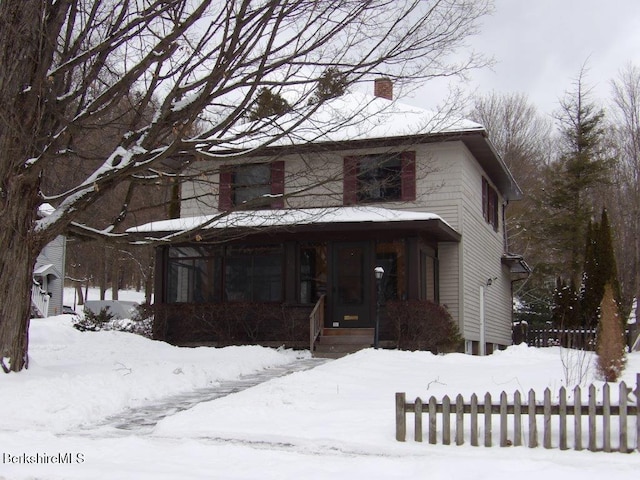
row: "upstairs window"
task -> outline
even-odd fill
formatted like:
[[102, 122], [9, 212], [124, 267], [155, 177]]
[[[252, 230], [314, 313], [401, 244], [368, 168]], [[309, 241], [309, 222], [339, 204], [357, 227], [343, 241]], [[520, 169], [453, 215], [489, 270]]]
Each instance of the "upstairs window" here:
[[246, 164], [222, 167], [220, 174], [219, 199], [219, 211], [230, 210], [236, 207], [257, 208], [283, 208], [284, 204], [282, 196], [284, 192], [284, 161], [277, 161], [272, 163]]
[[416, 199], [415, 151], [386, 154], [374, 154], [362, 156], [353, 156], [344, 158], [344, 205], [399, 201], [411, 201]]
[[499, 215], [499, 204], [497, 191], [488, 183], [487, 179], [483, 177], [482, 180], [482, 193], [483, 215], [486, 222], [493, 226], [494, 230], [498, 231]]

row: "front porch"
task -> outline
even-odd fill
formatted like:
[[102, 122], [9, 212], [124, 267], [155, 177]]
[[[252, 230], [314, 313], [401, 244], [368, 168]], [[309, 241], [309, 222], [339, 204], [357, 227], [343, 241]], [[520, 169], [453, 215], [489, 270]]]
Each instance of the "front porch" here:
[[[235, 227], [234, 238], [220, 241], [220, 236], [208, 231], [195, 242], [159, 247], [157, 255], [155, 338], [178, 344], [245, 344], [284, 345], [316, 351], [326, 349], [334, 351], [346, 349], [343, 345], [371, 346], [376, 322], [376, 307], [379, 293], [383, 302], [424, 301], [437, 303], [439, 299], [439, 267], [438, 246], [444, 242], [458, 242], [460, 236], [437, 217], [422, 213], [391, 218], [385, 209], [368, 209], [376, 214], [375, 220], [327, 223], [319, 222], [290, 225], [285, 228], [263, 228], [244, 233]], [[393, 325], [380, 317], [379, 340], [387, 345], [394, 341]], [[317, 326], [310, 326], [309, 318], [313, 310], [322, 319]], [[375, 267], [383, 267], [384, 273], [378, 286], [374, 277]]]

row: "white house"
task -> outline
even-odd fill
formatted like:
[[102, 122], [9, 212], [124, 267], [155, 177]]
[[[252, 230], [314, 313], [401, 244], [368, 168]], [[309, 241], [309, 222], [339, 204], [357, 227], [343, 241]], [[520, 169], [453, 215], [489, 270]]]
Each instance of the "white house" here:
[[[511, 343], [512, 283], [529, 272], [521, 256], [508, 251], [504, 221], [507, 204], [522, 197], [521, 191], [492, 145], [483, 126], [467, 120], [454, 119], [392, 101], [392, 85], [387, 79], [376, 81], [375, 95], [347, 94], [326, 103], [309, 122], [303, 122], [293, 135], [283, 136], [265, 148], [253, 149], [252, 140], [205, 145], [192, 168], [193, 180], [182, 187], [182, 218], [140, 226], [133, 230], [144, 235], [162, 235], [202, 224], [189, 241], [158, 247], [156, 277], [156, 337], [178, 344], [244, 341], [294, 343], [302, 339], [353, 333], [366, 345], [377, 323], [375, 266], [384, 267], [383, 292], [385, 300], [435, 302], [445, 306], [457, 324], [467, 352], [482, 354]], [[311, 310], [320, 311], [318, 332], [308, 323]], [[392, 328], [377, 326], [386, 342], [393, 339]], [[295, 115], [283, 116], [274, 130], [296, 120]], [[215, 164], [219, 173], [206, 174]]]
[[[32, 299], [32, 306], [36, 315], [44, 317], [54, 315], [62, 314], [66, 248], [66, 237], [59, 236], [46, 245], [39, 255], [36, 262], [33, 274]], [[41, 216], [49, 215], [54, 208], [47, 204], [43, 204], [38, 211]]]

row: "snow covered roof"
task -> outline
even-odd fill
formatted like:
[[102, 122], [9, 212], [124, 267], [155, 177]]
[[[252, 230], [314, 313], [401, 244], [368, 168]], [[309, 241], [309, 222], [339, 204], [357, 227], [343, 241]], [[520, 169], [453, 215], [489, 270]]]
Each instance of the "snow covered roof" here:
[[127, 229], [128, 233], [151, 233], [207, 230], [218, 229], [255, 229], [271, 227], [288, 227], [308, 225], [349, 224], [401, 222], [422, 222], [429, 221], [439, 224], [453, 240], [459, 238], [459, 234], [439, 216], [432, 213], [390, 209], [370, 206], [353, 206], [351, 207], [335, 207], [300, 209], [264, 210], [238, 211], [213, 215], [190, 217], [152, 222]]
[[[349, 93], [327, 101], [307, 118], [308, 112], [291, 112], [278, 117], [271, 117], [252, 123], [244, 124], [233, 130], [224, 139], [214, 139], [200, 146], [200, 151], [214, 155], [217, 151], [241, 149], [252, 149], [262, 147], [267, 143], [271, 147], [294, 146], [311, 144], [336, 143], [410, 136], [468, 132], [485, 132], [484, 126], [452, 115], [439, 113], [361, 93]], [[255, 133], [245, 134], [251, 128], [256, 129]]]
[[223, 138], [208, 138], [198, 145], [197, 150], [205, 156], [213, 158], [227, 158], [231, 155], [268, 155], [270, 150], [295, 148], [297, 153], [302, 148], [308, 149], [347, 148], [355, 147], [360, 143], [382, 142], [389, 146], [393, 141], [416, 144], [446, 137], [461, 140], [473, 154], [483, 168], [508, 200], [521, 198], [522, 193], [508, 169], [489, 140], [483, 125], [462, 118], [450, 112], [436, 112], [361, 93], [348, 93], [324, 103], [311, 114], [307, 111], [295, 111], [276, 117], [271, 117], [236, 126], [228, 131]]

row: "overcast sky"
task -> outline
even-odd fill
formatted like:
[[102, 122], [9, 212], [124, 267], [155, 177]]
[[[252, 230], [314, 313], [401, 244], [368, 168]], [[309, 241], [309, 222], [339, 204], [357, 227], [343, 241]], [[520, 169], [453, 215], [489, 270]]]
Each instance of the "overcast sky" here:
[[[475, 72], [464, 90], [487, 93], [493, 90], [500, 93], [523, 92], [542, 114], [552, 114], [565, 91], [570, 90], [583, 64], [587, 62], [587, 85], [594, 87], [594, 100], [608, 101], [610, 91], [610, 80], [616, 78], [621, 68], [630, 63], [640, 66], [640, 0], [495, 0], [494, 14], [484, 18], [480, 34], [470, 41], [476, 50], [494, 58], [494, 68]], [[427, 108], [434, 108], [442, 99], [446, 90], [444, 84], [426, 85], [412, 96], [410, 103]]]

